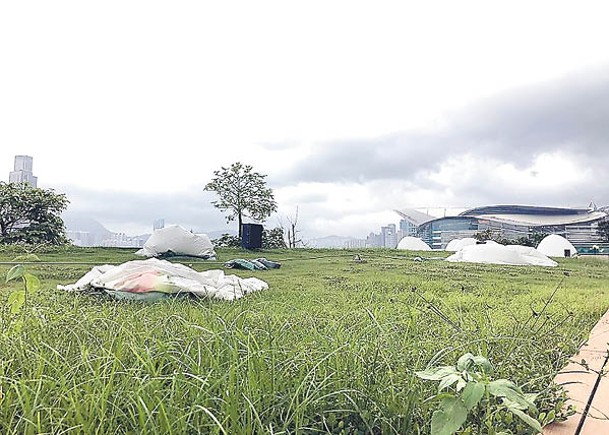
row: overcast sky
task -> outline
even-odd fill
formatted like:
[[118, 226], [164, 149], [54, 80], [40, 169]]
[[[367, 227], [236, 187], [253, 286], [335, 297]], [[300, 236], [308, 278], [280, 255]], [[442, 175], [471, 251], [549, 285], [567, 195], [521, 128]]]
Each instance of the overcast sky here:
[[6, 182], [16, 154], [32, 155], [39, 186], [65, 192], [71, 201], [69, 213], [94, 217], [111, 230], [134, 234], [150, 232], [154, 218], [209, 232], [225, 227], [223, 215], [210, 204], [213, 195], [202, 190], [216, 169], [239, 160], [266, 174], [279, 204], [279, 213], [268, 220], [270, 227], [292, 215], [298, 205], [301, 231], [306, 238], [335, 234], [364, 237], [371, 231], [399, 219], [392, 209], [437, 207], [450, 209], [501, 203], [578, 206], [609, 204], [609, 34], [607, 2], [512, 1], [506, 2], [306, 1], [206, 2], [112, 1], [55, 1], [0, 2], [0, 173]]

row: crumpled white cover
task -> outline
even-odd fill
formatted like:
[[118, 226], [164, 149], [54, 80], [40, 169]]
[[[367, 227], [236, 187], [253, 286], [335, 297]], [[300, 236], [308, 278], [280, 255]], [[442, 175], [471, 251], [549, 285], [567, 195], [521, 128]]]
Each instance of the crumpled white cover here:
[[495, 264], [518, 265], [531, 265], [553, 267], [557, 266], [558, 263], [539, 252], [535, 248], [516, 245], [510, 245], [506, 246], [490, 241], [485, 242], [487, 243], [474, 245], [466, 246], [454, 254], [446, 258], [445, 261], [454, 262], [465, 262]]
[[240, 278], [234, 275], [225, 275], [223, 271], [218, 269], [201, 272], [196, 271], [186, 266], [163, 260], [152, 259], [130, 261], [117, 266], [106, 265], [96, 266], [75, 283], [70, 285], [57, 285], [58, 289], [70, 291], [85, 291], [93, 289], [105, 289], [115, 291], [138, 293], [158, 292], [172, 294], [187, 292], [203, 297], [211, 297], [226, 300], [233, 300], [238, 299], [251, 292], [268, 289], [268, 283], [257, 278]]

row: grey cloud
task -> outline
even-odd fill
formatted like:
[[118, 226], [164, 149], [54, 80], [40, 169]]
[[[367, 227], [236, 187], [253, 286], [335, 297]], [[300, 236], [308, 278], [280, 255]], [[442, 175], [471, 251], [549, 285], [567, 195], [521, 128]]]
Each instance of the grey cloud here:
[[[589, 179], [582, 178], [569, 184], [560, 183], [561, 174], [557, 170], [556, 175], [557, 182], [556, 186], [532, 186], [515, 183], [508, 179], [497, 179], [487, 172], [483, 171], [472, 176], [467, 181], [463, 180], [458, 184], [451, 186], [451, 192], [455, 198], [459, 199], [471, 207], [482, 204], [530, 204], [535, 205], [583, 207], [588, 205], [591, 200], [600, 205], [609, 205], [609, 193], [605, 187], [609, 182], [609, 174], [604, 170], [593, 170], [594, 177], [591, 183]], [[576, 164], [585, 171], [586, 158], [579, 158]]]
[[464, 139], [469, 138], [474, 148], [483, 153], [506, 159], [515, 163], [524, 163], [530, 161], [531, 156], [545, 151], [562, 150], [585, 154], [595, 154], [605, 158], [609, 157], [609, 148], [607, 144], [609, 137], [609, 67], [601, 71], [588, 72], [570, 76], [549, 84], [504, 93], [481, 103], [470, 111], [456, 116], [455, 123], [463, 127], [460, 136]]
[[323, 144], [317, 152], [307, 160], [300, 162], [297, 168], [293, 168], [289, 174], [285, 174], [283, 178], [275, 177], [280, 181], [289, 182], [300, 181], [323, 182], [363, 182], [376, 179], [406, 179], [412, 177], [421, 166], [434, 167], [435, 155], [428, 151], [439, 146], [437, 137], [415, 133], [408, 133], [399, 135], [389, 135], [381, 138], [349, 141], [342, 141]]
[[435, 131], [410, 131], [364, 140], [346, 140], [320, 144], [316, 153], [282, 176], [281, 181], [285, 183], [304, 181], [334, 182], [339, 181], [363, 182], [388, 179], [417, 180], [419, 173], [436, 169], [444, 162], [458, 155], [469, 153], [481, 157], [491, 157], [520, 166], [528, 164], [540, 153], [561, 150], [592, 157], [590, 165], [606, 164], [609, 158], [609, 66], [602, 69], [572, 75], [546, 84], [521, 88], [500, 94], [448, 115], [445, 128]]

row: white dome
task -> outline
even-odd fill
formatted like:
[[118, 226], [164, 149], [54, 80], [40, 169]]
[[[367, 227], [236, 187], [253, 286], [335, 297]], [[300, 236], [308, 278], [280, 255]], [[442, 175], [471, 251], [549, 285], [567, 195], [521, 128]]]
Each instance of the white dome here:
[[537, 248], [537, 250], [546, 255], [552, 257], [565, 257], [565, 251], [568, 250], [569, 252], [569, 256], [575, 256], [577, 252], [576, 248], [565, 238], [561, 236], [556, 234], [552, 234], [544, 238], [540, 243]]
[[400, 240], [398, 244], [397, 249], [405, 250], [424, 251], [430, 251], [431, 249], [428, 245], [419, 238], [408, 236]]

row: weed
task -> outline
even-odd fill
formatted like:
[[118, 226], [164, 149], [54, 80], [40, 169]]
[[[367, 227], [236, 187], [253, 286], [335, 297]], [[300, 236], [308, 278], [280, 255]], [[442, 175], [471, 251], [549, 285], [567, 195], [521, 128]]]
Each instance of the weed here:
[[415, 374], [419, 377], [426, 380], [439, 381], [438, 394], [431, 398], [434, 401], [439, 401], [439, 409], [433, 413], [431, 427], [431, 435], [451, 435], [457, 432], [466, 422], [469, 416], [472, 422], [470, 427], [496, 430], [513, 427], [514, 415], [537, 433], [542, 431], [541, 423], [534, 418], [529, 413], [537, 414], [537, 409], [534, 403], [537, 394], [526, 394], [514, 383], [506, 379], [491, 379], [492, 367], [489, 361], [481, 355], [475, 356], [468, 352], [460, 357], [455, 366], [444, 366], [426, 369]]
[[27, 308], [29, 294], [39, 290], [41, 284], [39, 279], [34, 275], [26, 271], [25, 267], [21, 265], [17, 265], [10, 269], [6, 276], [6, 283], [15, 280], [21, 279], [23, 284], [23, 288], [10, 294], [8, 301], [10, 308], [10, 314], [18, 316], [16, 321], [11, 324], [11, 329], [17, 332], [21, 331], [23, 326], [25, 311]]

